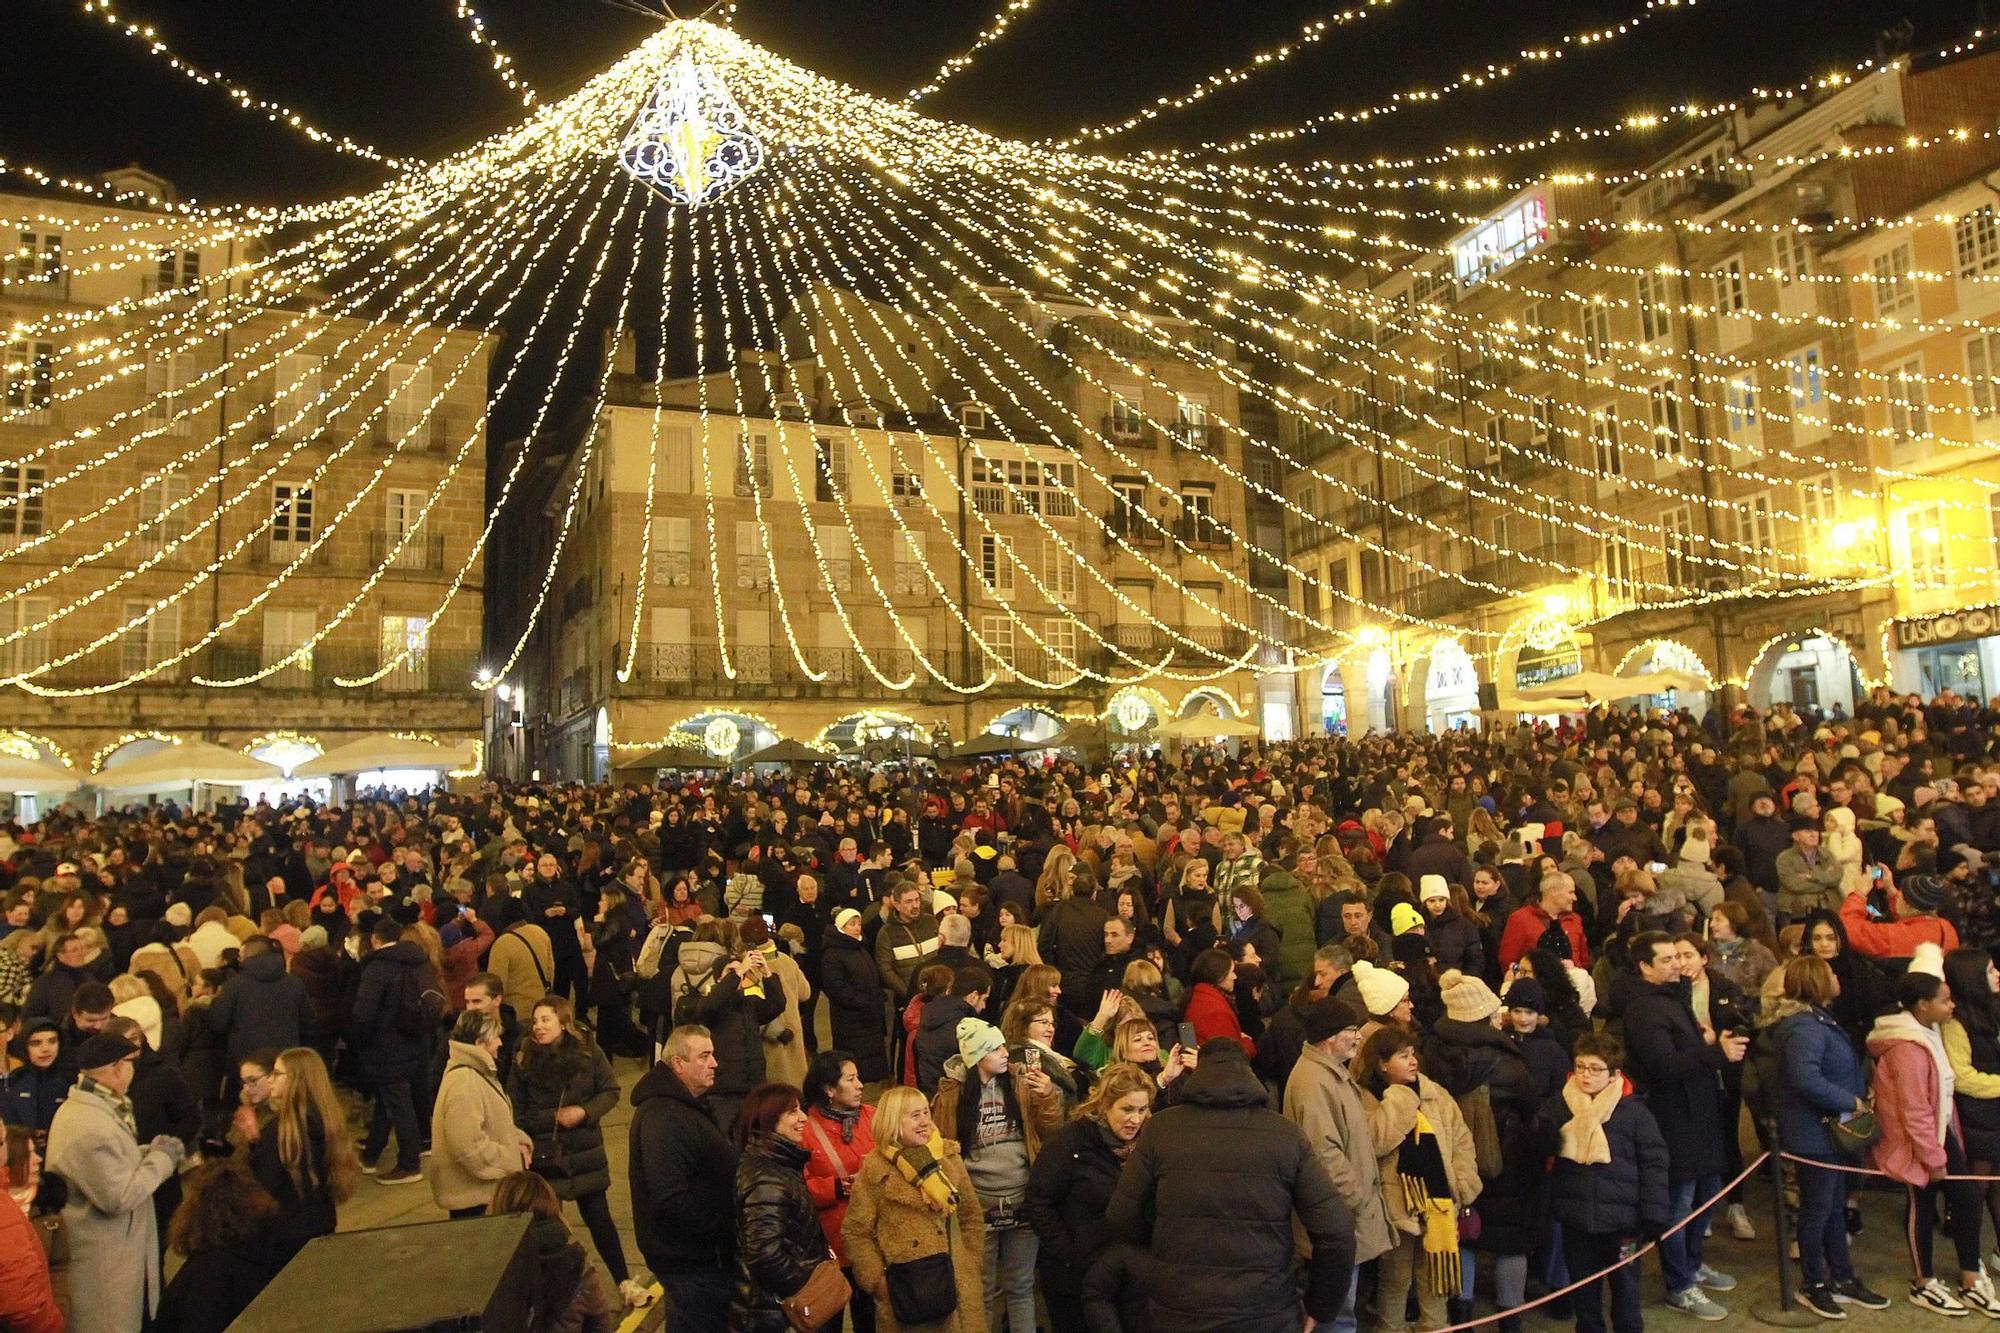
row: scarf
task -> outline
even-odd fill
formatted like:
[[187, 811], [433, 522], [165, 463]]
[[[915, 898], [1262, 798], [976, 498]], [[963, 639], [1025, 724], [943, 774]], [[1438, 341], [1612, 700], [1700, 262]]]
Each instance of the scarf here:
[[1939, 1145], [1944, 1144], [1949, 1134], [1953, 1116], [1955, 1077], [1937, 1029], [1920, 1023], [1908, 1011], [1899, 1010], [1878, 1018], [1868, 1037], [1868, 1045], [1872, 1047], [1877, 1041], [1906, 1040], [1922, 1044], [1929, 1053], [1935, 1067], [1938, 1080], [1937, 1131]]
[[930, 1140], [922, 1148], [907, 1148], [888, 1140], [884, 1152], [906, 1182], [916, 1186], [925, 1201], [935, 1212], [948, 1213], [959, 1204], [959, 1195], [943, 1172], [942, 1137], [934, 1127]]
[[135, 1112], [131, 1100], [85, 1075], [80, 1075], [76, 1085], [78, 1090], [87, 1092], [103, 1099], [113, 1110], [121, 1122], [136, 1141], [138, 1137]]
[[851, 1143], [857, 1130], [862, 1108], [858, 1106], [849, 1111], [829, 1104], [821, 1109], [821, 1113], [839, 1129], [843, 1143]]
[[1413, 1129], [1399, 1148], [1397, 1170], [1407, 1209], [1420, 1223], [1426, 1275], [1436, 1293], [1454, 1295], [1462, 1288], [1456, 1205], [1452, 1198], [1437, 1135], [1427, 1116], [1419, 1109]]
[[1588, 1095], [1582, 1092], [1572, 1077], [1564, 1083], [1561, 1096], [1572, 1117], [1561, 1127], [1558, 1157], [1584, 1165], [1608, 1164], [1612, 1159], [1604, 1126], [1615, 1110], [1622, 1096], [1621, 1080], [1615, 1077], [1596, 1095]]

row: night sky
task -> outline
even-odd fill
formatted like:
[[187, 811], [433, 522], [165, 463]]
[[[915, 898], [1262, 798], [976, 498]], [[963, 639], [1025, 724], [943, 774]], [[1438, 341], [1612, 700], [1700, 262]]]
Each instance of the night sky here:
[[[358, 188], [377, 180], [377, 168], [308, 144], [233, 107], [220, 93], [190, 84], [68, 0], [12, 0], [0, 52], [0, 154], [79, 175], [138, 160], [204, 200], [282, 202]], [[1757, 82], [1788, 83], [1873, 53], [1880, 30], [1912, 18], [1918, 51], [1955, 41], [1979, 22], [1980, 0], [1704, 0], [1697, 7], [1657, 14], [1636, 37], [1394, 120], [1310, 139], [1311, 150], [1348, 158], [1537, 132], [1556, 122], [1590, 123], [1692, 97], [1723, 98]], [[157, 24], [168, 45], [335, 129], [404, 155], [435, 155], [490, 133], [521, 113], [444, 0], [118, 0], [125, 18]], [[1211, 70], [1291, 37], [1302, 23], [1352, 0], [1043, 0], [927, 106], [1000, 133], [1041, 136], [1129, 113], [1161, 93], [1181, 91]], [[1376, 100], [1402, 87], [1445, 83], [1463, 68], [1508, 58], [1523, 45], [1638, 13], [1640, 0], [1400, 0], [1284, 67], [1116, 142], [1137, 146], [1170, 144], [1293, 122], [1318, 110]], [[1001, 0], [744, 0], [737, 27], [781, 54], [872, 92], [897, 96], [970, 42], [996, 11]], [[496, 38], [544, 96], [572, 90], [646, 34], [648, 20], [608, 0], [474, 0]]]

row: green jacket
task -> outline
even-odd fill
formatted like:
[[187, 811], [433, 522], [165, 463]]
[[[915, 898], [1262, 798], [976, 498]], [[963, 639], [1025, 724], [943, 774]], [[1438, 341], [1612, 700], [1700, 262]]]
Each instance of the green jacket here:
[[1314, 905], [1305, 889], [1291, 872], [1278, 866], [1268, 865], [1258, 887], [1264, 901], [1264, 918], [1280, 933], [1282, 981], [1287, 990], [1311, 977], [1313, 955], [1317, 946], [1314, 919]]

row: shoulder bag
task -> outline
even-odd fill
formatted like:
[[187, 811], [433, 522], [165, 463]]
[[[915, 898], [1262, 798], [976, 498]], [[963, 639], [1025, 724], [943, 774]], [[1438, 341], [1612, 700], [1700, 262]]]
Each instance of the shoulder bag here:
[[1834, 1149], [1850, 1158], [1857, 1157], [1875, 1144], [1881, 1136], [1881, 1128], [1871, 1101], [1865, 1110], [1821, 1117], [1823, 1123]]
[[830, 1323], [837, 1323], [852, 1297], [852, 1288], [837, 1261], [830, 1254], [816, 1264], [806, 1282], [798, 1291], [780, 1302], [789, 1326], [800, 1333], [811, 1333]]
[[952, 1218], [948, 1213], [945, 1226], [948, 1250], [944, 1253], [886, 1266], [886, 1282], [891, 1307], [898, 1324], [905, 1326], [934, 1323], [954, 1313], [958, 1305], [958, 1291], [953, 1260]]

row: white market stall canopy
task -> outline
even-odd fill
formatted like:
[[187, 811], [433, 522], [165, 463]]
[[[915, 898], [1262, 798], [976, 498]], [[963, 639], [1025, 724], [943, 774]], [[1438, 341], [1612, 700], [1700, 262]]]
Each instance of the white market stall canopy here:
[[344, 776], [381, 770], [413, 770], [446, 772], [465, 767], [470, 759], [464, 750], [384, 733], [372, 733], [350, 741], [295, 767], [291, 774], [296, 778]]
[[1155, 731], [1155, 737], [1188, 740], [1211, 740], [1258, 736], [1262, 730], [1255, 724], [1238, 719], [1224, 718], [1212, 712], [1203, 712], [1161, 724]]
[[284, 773], [278, 766], [210, 742], [192, 741], [166, 746], [106, 768], [94, 777], [94, 784], [108, 790], [133, 793], [174, 791], [202, 784], [239, 786], [284, 780]]
[[0, 791], [13, 794], [52, 795], [72, 791], [83, 785], [87, 779], [62, 764], [24, 758], [16, 755], [0, 753]]

